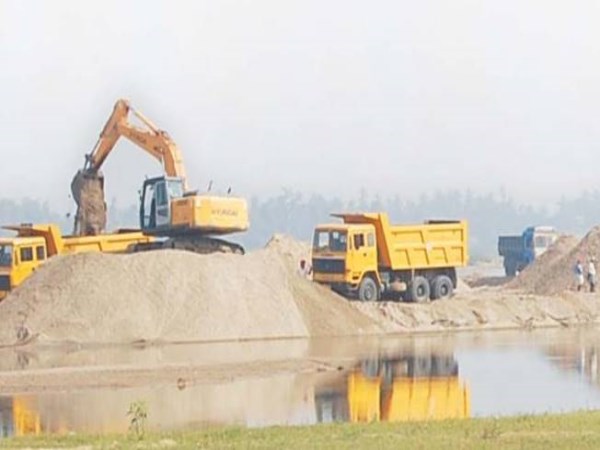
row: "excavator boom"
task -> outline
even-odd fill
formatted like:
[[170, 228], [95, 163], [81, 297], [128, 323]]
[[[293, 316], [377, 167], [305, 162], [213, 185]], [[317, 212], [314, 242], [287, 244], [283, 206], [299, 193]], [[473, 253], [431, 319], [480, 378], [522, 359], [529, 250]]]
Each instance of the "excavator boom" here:
[[[105, 125], [93, 150], [86, 158], [85, 170], [98, 173], [106, 159], [112, 151], [120, 137], [126, 138], [147, 152], [162, 163], [166, 176], [177, 177], [183, 180], [185, 189], [187, 190], [187, 181], [185, 168], [181, 152], [175, 143], [165, 131], [161, 130], [140, 112], [130, 106], [128, 100], [120, 99], [115, 104], [113, 112]], [[129, 120], [130, 112], [142, 122], [145, 128], [134, 125]]]

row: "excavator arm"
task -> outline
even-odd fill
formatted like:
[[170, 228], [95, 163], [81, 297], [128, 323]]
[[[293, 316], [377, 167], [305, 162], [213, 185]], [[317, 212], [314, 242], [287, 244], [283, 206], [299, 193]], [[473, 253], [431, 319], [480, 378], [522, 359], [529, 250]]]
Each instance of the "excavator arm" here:
[[[184, 187], [187, 191], [187, 181], [185, 168], [180, 150], [175, 143], [165, 131], [161, 130], [140, 112], [135, 109], [126, 100], [120, 99], [115, 104], [113, 112], [105, 125], [93, 150], [86, 158], [86, 163], [84, 170], [89, 173], [98, 173], [106, 159], [114, 148], [120, 137], [126, 138], [144, 150], [162, 163], [166, 175], [181, 178], [184, 183]], [[143, 128], [132, 124], [129, 120], [130, 112], [139, 119], [145, 127]]]

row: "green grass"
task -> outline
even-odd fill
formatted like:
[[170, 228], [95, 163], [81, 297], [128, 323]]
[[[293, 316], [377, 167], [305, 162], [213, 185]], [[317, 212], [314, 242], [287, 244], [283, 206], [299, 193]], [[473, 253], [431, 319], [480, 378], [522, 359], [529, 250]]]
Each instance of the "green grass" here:
[[219, 428], [168, 433], [149, 433], [141, 441], [130, 435], [106, 435], [102, 436], [86, 435], [25, 437], [0, 440], [0, 448], [86, 448], [127, 449], [131, 448], [222, 449], [361, 449], [524, 449], [600, 449], [600, 412], [582, 412], [562, 415], [527, 416], [514, 418], [455, 420], [438, 422], [404, 423], [340, 424], [299, 427], [273, 427], [261, 429]]

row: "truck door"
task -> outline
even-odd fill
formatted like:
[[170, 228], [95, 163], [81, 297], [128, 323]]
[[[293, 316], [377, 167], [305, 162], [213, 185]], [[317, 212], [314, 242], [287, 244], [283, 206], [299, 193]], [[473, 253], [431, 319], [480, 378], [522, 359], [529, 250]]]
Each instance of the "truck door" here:
[[353, 251], [352, 250], [353, 258], [352, 256], [353, 277], [354, 279], [354, 270], [360, 271], [360, 277], [365, 272], [377, 270], [377, 258], [374, 231], [358, 230], [352, 234], [352, 241], [351, 243]]
[[19, 246], [15, 249], [15, 261], [12, 281], [14, 285], [19, 285], [24, 280], [31, 275], [34, 270], [38, 267], [38, 263], [35, 259], [34, 246], [30, 244]]

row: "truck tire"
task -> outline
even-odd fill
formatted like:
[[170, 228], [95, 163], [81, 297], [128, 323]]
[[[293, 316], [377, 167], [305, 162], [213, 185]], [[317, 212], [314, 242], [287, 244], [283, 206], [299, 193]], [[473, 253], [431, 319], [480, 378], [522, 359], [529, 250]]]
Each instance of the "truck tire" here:
[[372, 278], [368, 277], [364, 277], [359, 286], [358, 293], [358, 299], [363, 302], [368, 301], [377, 301], [379, 298], [379, 290], [376, 282]]
[[428, 281], [425, 277], [421, 276], [415, 276], [409, 284], [408, 289], [408, 296], [409, 300], [413, 302], [420, 303], [428, 302], [430, 299], [430, 286]]
[[450, 298], [453, 294], [453, 290], [454, 288], [452, 280], [448, 276], [444, 275], [439, 275], [434, 278], [432, 282], [431, 289], [431, 296], [432, 300]]

